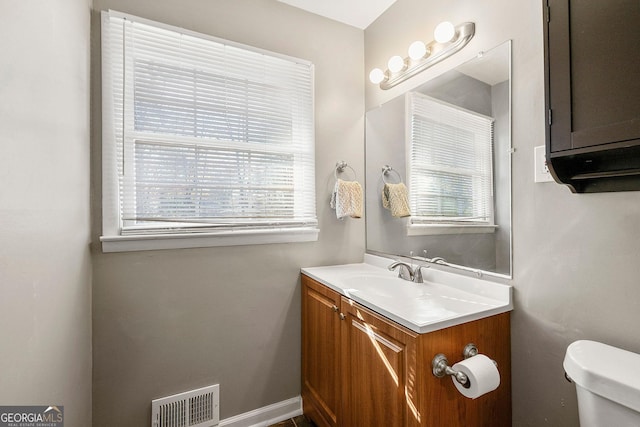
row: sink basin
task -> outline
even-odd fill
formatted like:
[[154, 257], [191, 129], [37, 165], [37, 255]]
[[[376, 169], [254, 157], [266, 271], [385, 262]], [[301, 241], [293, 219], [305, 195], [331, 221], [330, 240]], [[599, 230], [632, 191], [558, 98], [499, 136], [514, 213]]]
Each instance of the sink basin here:
[[302, 269], [303, 273], [309, 276], [362, 305], [379, 313], [418, 333], [425, 333], [512, 310], [511, 287], [497, 283], [438, 270], [433, 268], [423, 269], [424, 283], [415, 283], [396, 277], [396, 273], [367, 263], [307, 268]]

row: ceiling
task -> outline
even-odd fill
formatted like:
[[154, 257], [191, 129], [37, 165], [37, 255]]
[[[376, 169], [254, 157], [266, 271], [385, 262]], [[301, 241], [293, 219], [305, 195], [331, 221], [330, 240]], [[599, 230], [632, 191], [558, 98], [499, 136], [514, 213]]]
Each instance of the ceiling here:
[[396, 0], [277, 0], [279, 1], [315, 14], [323, 16], [361, 29], [365, 29], [383, 13], [387, 8], [393, 4]]

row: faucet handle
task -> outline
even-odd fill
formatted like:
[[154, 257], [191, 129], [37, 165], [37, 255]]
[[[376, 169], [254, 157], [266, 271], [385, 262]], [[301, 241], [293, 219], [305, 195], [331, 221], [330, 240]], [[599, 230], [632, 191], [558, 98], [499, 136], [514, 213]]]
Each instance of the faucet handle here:
[[422, 266], [421, 265], [417, 265], [414, 270], [413, 273], [413, 282], [418, 283], [424, 283], [423, 278], [422, 272], [421, 270]]
[[398, 271], [398, 277], [404, 279], [404, 280], [413, 281], [414, 279], [414, 274], [411, 268], [411, 267], [408, 266], [404, 264], [401, 264]]
[[398, 277], [409, 281], [413, 281], [414, 277], [413, 268], [404, 262], [397, 261], [389, 265], [388, 270], [392, 271], [398, 268]]

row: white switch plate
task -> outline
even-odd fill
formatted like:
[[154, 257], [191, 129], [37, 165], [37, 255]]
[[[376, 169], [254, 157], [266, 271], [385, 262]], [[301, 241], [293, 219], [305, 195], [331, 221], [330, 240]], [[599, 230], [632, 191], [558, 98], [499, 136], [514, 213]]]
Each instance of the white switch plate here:
[[550, 182], [554, 181], [552, 177], [546, 164], [546, 160], [545, 145], [534, 147], [534, 182]]

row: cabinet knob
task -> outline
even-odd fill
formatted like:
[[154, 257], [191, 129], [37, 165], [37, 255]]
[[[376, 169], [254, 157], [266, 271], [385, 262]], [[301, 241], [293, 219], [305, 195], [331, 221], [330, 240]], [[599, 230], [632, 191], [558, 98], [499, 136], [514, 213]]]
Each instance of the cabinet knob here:
[[344, 313], [340, 313], [340, 318], [341, 320], [345, 320], [346, 316], [345, 317]]
[[338, 312], [339, 308], [335, 305], [332, 305], [332, 309], [334, 312]]

